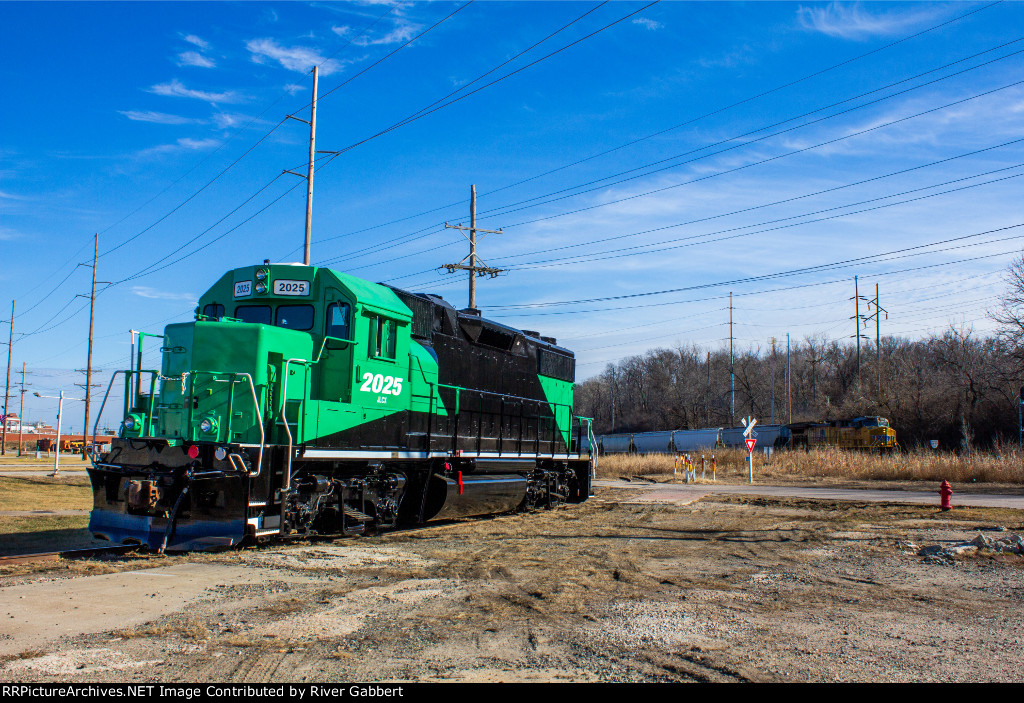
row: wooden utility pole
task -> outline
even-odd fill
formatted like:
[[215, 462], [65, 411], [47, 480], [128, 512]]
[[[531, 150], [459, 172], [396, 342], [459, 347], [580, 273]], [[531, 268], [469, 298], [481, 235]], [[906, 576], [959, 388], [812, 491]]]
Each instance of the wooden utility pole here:
[[3, 419], [2, 438], [0, 438], [0, 455], [5, 455], [6, 446], [7, 420], [9, 397], [11, 365], [11, 360], [13, 345], [13, 330], [15, 314], [15, 301], [12, 299], [12, 308], [10, 326], [9, 352], [8, 356], [6, 380], [5, 397], [3, 413]]
[[96, 282], [98, 255], [98, 232], [94, 238], [94, 258], [92, 266], [92, 278], [90, 298], [90, 317], [85, 388], [83, 438], [83, 447], [88, 446], [88, 440], [90, 412], [91, 382], [94, 322]]
[[310, 125], [310, 130], [308, 160], [307, 172], [304, 174], [286, 169], [282, 172], [298, 176], [307, 180], [307, 200], [304, 245], [304, 254], [303, 263], [308, 266], [311, 262], [311, 228], [314, 170], [315, 154], [320, 153], [338, 154], [340, 152], [330, 151], [316, 151], [315, 145], [318, 80], [318, 67], [314, 66], [312, 70], [313, 78], [313, 85], [310, 121], [291, 115], [285, 117]]
[[770, 341], [772, 348], [771, 383], [770, 423], [774, 425], [774, 410], [775, 388], [775, 371], [776, 349], [777, 338], [771, 336]]
[[19, 441], [18, 456], [22, 456], [23, 452], [23, 440], [24, 418], [24, 395], [26, 391], [26, 385], [25, 381], [26, 371], [26, 365], [23, 361], [23, 368], [21, 374], [21, 382], [19, 416]]
[[788, 423], [792, 425], [792, 413], [791, 390], [791, 368], [790, 345], [790, 333], [787, 332], [787, 409]]
[[734, 356], [733, 341], [734, 343], [733, 328], [733, 314], [732, 291], [729, 294], [729, 316], [730, 338], [730, 353], [729, 357], [730, 377], [730, 427], [735, 426], [735, 397]]
[[[475, 185], [471, 185], [470, 227], [466, 228], [462, 225], [451, 225], [445, 222], [445, 227], [449, 229], [456, 229], [462, 231], [465, 237], [466, 230], [470, 233], [467, 237], [470, 244], [470, 253], [457, 264], [446, 264], [441, 267], [452, 273], [457, 270], [465, 270], [469, 272], [469, 308], [476, 309], [476, 277], [486, 274], [493, 278], [500, 274], [503, 270], [486, 266], [476, 253], [477, 237], [478, 232], [490, 234], [502, 234], [502, 229], [494, 230], [477, 229], [476, 224], [476, 192]], [[469, 264], [464, 263], [468, 260]]]
[[315, 146], [316, 118], [318, 79], [318, 66], [313, 66], [313, 96], [311, 109], [309, 151], [307, 178], [307, 202], [304, 247], [304, 265], [310, 265], [311, 257], [311, 226], [314, 170]]

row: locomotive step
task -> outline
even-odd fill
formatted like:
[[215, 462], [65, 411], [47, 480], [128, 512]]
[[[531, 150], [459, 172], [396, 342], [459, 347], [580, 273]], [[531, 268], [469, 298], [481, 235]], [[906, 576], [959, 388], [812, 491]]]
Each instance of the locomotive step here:
[[345, 517], [352, 520], [363, 523], [367, 523], [372, 522], [373, 518], [366, 514], [353, 508], [346, 506], [344, 510]]

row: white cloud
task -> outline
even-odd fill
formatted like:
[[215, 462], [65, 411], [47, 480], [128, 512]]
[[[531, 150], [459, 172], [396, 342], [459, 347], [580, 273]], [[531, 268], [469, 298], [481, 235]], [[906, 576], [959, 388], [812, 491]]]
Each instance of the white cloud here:
[[187, 51], [178, 55], [178, 66], [190, 66], [210, 68], [216, 67], [214, 61], [194, 51]]
[[195, 35], [190, 34], [182, 37], [185, 41], [194, 45], [204, 50], [209, 49], [210, 46], [208, 42]]
[[143, 298], [176, 301], [186, 301], [193, 304], [197, 301], [197, 296], [193, 293], [180, 293], [167, 291], [146, 286], [134, 286], [130, 289], [133, 294]]
[[943, 8], [925, 7], [904, 11], [896, 10], [873, 12], [862, 8], [859, 3], [851, 4], [834, 2], [824, 7], [800, 7], [797, 11], [798, 21], [806, 29], [823, 33], [830, 36], [853, 40], [864, 40], [878, 36], [888, 36], [904, 33], [923, 23], [933, 21], [943, 12]]
[[246, 99], [233, 91], [217, 93], [190, 89], [175, 79], [169, 83], [154, 85], [147, 91], [158, 95], [172, 97], [184, 97], [202, 100], [212, 103], [230, 103], [241, 102]]
[[[361, 36], [353, 40], [353, 44], [360, 46], [381, 45], [401, 43], [409, 41], [422, 29], [423, 25], [414, 23], [404, 18], [396, 18], [394, 28], [385, 34], [375, 37], [368, 35]], [[352, 32], [352, 28], [346, 25], [332, 27], [332, 31], [340, 37], [345, 37]]]
[[662, 28], [664, 24], [648, 18], [633, 18], [632, 23], [636, 25], [641, 26], [649, 30], [656, 30]]
[[248, 119], [248, 116], [239, 114], [215, 113], [212, 118], [217, 127], [221, 129], [225, 129], [233, 127]]
[[294, 95], [307, 89], [303, 86], [295, 84], [288, 84], [283, 87], [289, 94]]
[[276, 61], [285, 69], [302, 73], [309, 73], [314, 66], [319, 66], [319, 75], [326, 76], [341, 69], [342, 63], [327, 59], [317, 50], [300, 46], [282, 46], [272, 39], [253, 39], [246, 42], [246, 47], [252, 55], [252, 61], [262, 64], [269, 60]]
[[205, 139], [179, 138], [175, 143], [156, 146], [139, 152], [139, 156], [149, 156], [172, 153], [182, 151], [195, 151], [213, 148], [220, 145], [219, 140], [211, 138]]
[[173, 125], [202, 123], [202, 120], [164, 113], [151, 111], [117, 111], [132, 121], [137, 121]]

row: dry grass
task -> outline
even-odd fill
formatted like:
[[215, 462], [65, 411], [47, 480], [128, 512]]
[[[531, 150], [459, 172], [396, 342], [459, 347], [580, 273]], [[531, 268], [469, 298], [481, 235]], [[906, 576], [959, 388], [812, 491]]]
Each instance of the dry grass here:
[[83, 476], [61, 476], [55, 477], [32, 476], [18, 477], [0, 477], [0, 511], [59, 510], [91, 510], [93, 503], [92, 492], [88, 478]]
[[139, 627], [132, 627], [113, 630], [111, 635], [125, 639], [132, 639], [144, 637], [168, 637], [179, 635], [185, 638], [200, 641], [210, 639], [211, 631], [204, 624], [190, 621], [182, 623], [153, 624]]
[[[0, 464], [7, 471], [24, 469], [28, 470], [46, 468], [52, 469], [55, 455], [51, 452], [49, 456], [43, 451], [38, 459], [34, 456], [34, 450], [26, 453], [18, 458], [16, 448], [12, 449], [8, 446], [8, 453], [0, 457]], [[91, 466], [91, 462], [82, 458], [80, 454], [75, 454], [64, 452], [60, 456], [59, 466], [60, 470], [74, 470], [79, 471], [84, 470]]]
[[[776, 451], [769, 462], [761, 453], [754, 453], [754, 474], [758, 479], [794, 480], [813, 480], [825, 478], [853, 480], [912, 481], [935, 481], [948, 480], [953, 483], [969, 483], [973, 482], [1019, 484], [1024, 483], [1024, 452], [1006, 448], [994, 451], [959, 454], [922, 450], [882, 455], [875, 453], [829, 449]], [[597, 475], [601, 478], [615, 478], [620, 476], [671, 475], [673, 471], [674, 457], [670, 455], [611, 455], [598, 458]], [[746, 481], [748, 476], [747, 452], [739, 449], [720, 449], [713, 452], [704, 452], [706, 477], [711, 478], [711, 456], [716, 457], [716, 480], [727, 482]], [[701, 475], [701, 453], [692, 453], [698, 479]]]

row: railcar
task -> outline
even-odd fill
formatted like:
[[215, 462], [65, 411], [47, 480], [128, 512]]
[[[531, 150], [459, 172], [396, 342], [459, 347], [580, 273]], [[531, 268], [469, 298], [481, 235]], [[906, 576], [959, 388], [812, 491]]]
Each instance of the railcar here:
[[[322, 534], [361, 534], [405, 524], [583, 502], [591, 492], [591, 420], [573, 414], [574, 355], [551, 338], [484, 319], [476, 309], [458, 310], [438, 296], [412, 293], [325, 268], [266, 262], [229, 271], [200, 297], [194, 322], [167, 325], [162, 335], [141, 335], [132, 367], [113, 374], [100, 414], [116, 381], [124, 387], [123, 422], [108, 451], [94, 456], [90, 472], [94, 501], [89, 528], [96, 537], [119, 543], [137, 543], [156, 550], [197, 550], [236, 545], [244, 541]], [[160, 369], [142, 369], [142, 344], [160, 344]]]

